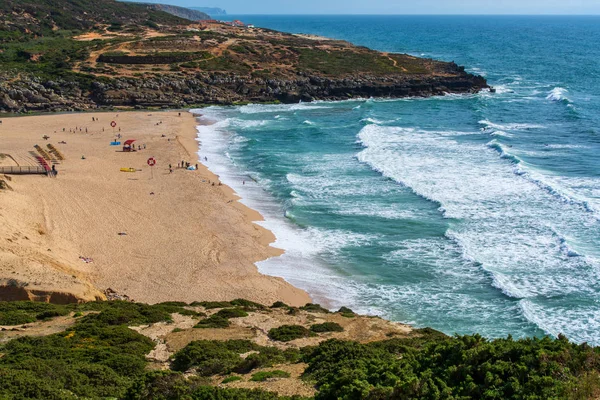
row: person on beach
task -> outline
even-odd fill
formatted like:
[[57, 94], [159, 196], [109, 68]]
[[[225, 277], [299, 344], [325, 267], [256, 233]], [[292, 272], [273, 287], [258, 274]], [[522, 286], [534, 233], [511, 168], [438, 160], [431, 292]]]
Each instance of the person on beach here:
[[243, 185], [245, 185], [245, 180], [243, 180]]
[[207, 157], [205, 155], [204, 159], [205, 157], [205, 161], [207, 161]]
[[57, 176], [57, 172], [56, 167], [53, 163], [51, 170], [51, 173], [53, 177], [56, 177]]
[[195, 167], [196, 170], [198, 170], [198, 164], [196, 164]]

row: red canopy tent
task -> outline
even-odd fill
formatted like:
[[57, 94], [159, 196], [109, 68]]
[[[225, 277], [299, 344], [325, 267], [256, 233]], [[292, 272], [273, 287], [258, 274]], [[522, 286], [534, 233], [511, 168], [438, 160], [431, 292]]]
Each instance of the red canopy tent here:
[[131, 140], [131, 139], [125, 141], [123, 147], [123, 152], [128, 152], [135, 151], [135, 147], [131, 145], [136, 141], [135, 139]]

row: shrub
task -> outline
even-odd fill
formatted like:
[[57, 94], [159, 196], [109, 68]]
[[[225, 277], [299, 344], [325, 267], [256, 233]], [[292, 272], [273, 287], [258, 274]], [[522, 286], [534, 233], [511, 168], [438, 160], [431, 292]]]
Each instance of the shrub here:
[[223, 318], [236, 318], [249, 316], [247, 312], [240, 308], [227, 308], [219, 311], [215, 314], [213, 315]]
[[315, 324], [310, 327], [311, 331], [316, 333], [331, 332], [340, 332], [344, 331], [343, 327], [338, 324], [339, 323], [331, 322], [324, 322], [326, 323], [319, 324]]
[[193, 327], [196, 328], [205, 328], [203, 329], [210, 328], [226, 328], [230, 326], [230, 323], [228, 319], [216, 315], [212, 315], [211, 317], [201, 320]]
[[242, 361], [240, 354], [257, 349], [258, 345], [246, 340], [215, 341], [202, 340], [191, 342], [181, 350], [174, 354], [172, 364], [173, 369], [177, 371], [186, 371], [194, 366], [200, 376], [210, 376], [216, 374], [230, 372]]
[[277, 328], [272, 328], [268, 333], [268, 337], [273, 340], [279, 341], [286, 342], [305, 337], [308, 337], [312, 335], [310, 331], [306, 328], [302, 326], [298, 325], [283, 325]]
[[300, 307], [301, 310], [312, 312], [323, 313], [329, 313], [330, 311], [324, 308], [318, 304], [308, 303], [304, 306]]
[[40, 302], [22, 301], [17, 302], [0, 302], [0, 325], [20, 325], [38, 320], [42, 320], [58, 316], [68, 315], [69, 309], [65, 306]]
[[242, 307], [247, 310], [258, 309], [266, 309], [264, 308], [266, 307], [261, 304], [247, 300], [243, 299], [236, 299], [232, 301], [231, 300], [231, 304], [238, 307]]
[[253, 374], [251, 378], [250, 379], [251, 381], [260, 382], [266, 381], [266, 380], [274, 378], [289, 378], [290, 374], [287, 372], [279, 370], [276, 370], [272, 371], [263, 371]]
[[271, 308], [288, 308], [289, 306], [283, 302], [279, 301], [276, 302], [272, 304], [274, 305], [271, 305]]
[[350, 309], [346, 307], [341, 307], [337, 312], [341, 314], [344, 317], [348, 318], [352, 318], [356, 316], [356, 314]]
[[224, 308], [229, 307], [233, 307], [233, 305], [229, 302], [224, 301], [216, 302], [209, 302], [203, 301], [205, 302], [194, 302], [190, 304], [193, 306], [201, 306], [205, 308], [205, 309]]

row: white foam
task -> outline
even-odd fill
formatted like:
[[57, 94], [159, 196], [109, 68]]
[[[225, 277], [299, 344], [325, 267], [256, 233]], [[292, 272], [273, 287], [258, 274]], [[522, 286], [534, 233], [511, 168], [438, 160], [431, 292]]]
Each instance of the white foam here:
[[479, 120], [479, 124], [483, 125], [487, 128], [490, 128], [502, 131], [507, 130], [521, 130], [538, 129], [542, 129], [546, 127], [540, 124], [518, 123], [510, 123], [506, 124], [494, 123], [488, 120]]
[[[535, 179], [541, 178], [500, 143], [494, 140], [487, 145], [458, 142], [450, 136], [437, 134], [431, 131], [409, 128], [366, 125], [357, 136], [366, 148], [357, 155], [359, 160], [368, 164], [374, 169], [412, 189], [417, 194], [438, 204], [445, 217], [449, 219], [450, 228], [445, 235], [463, 248], [463, 259], [478, 264], [491, 275], [493, 284], [508, 296], [516, 298], [530, 298], [559, 296], [571, 293], [596, 293], [597, 271], [600, 267], [595, 257], [590, 257], [573, 243], [581, 236], [577, 231], [586, 230], [593, 235], [597, 225], [577, 200], [563, 201], [568, 198], [573, 200], [574, 194], [569, 192], [556, 194]], [[515, 174], [515, 168], [521, 168], [521, 174]], [[497, 157], [494, 151], [510, 161]]]
[[243, 114], [271, 113], [281, 113], [314, 110], [327, 108], [325, 106], [319, 105], [316, 103], [297, 103], [295, 104], [275, 105], [271, 105], [251, 104], [239, 107], [238, 111]]
[[570, 102], [570, 100], [565, 96], [568, 92], [568, 90], [564, 88], [560, 87], [555, 87], [555, 88], [551, 90], [548, 94], [546, 98], [548, 100], [557, 102], [564, 101]]

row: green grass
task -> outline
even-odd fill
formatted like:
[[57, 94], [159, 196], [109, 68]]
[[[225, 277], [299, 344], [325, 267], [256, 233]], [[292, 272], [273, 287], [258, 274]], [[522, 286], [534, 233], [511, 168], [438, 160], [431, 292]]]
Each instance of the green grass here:
[[287, 372], [280, 370], [276, 370], [272, 371], [264, 371], [258, 372], [252, 375], [252, 376], [249, 381], [262, 382], [263, 382], [269, 379], [276, 378], [289, 378], [290, 376], [291, 375]]

